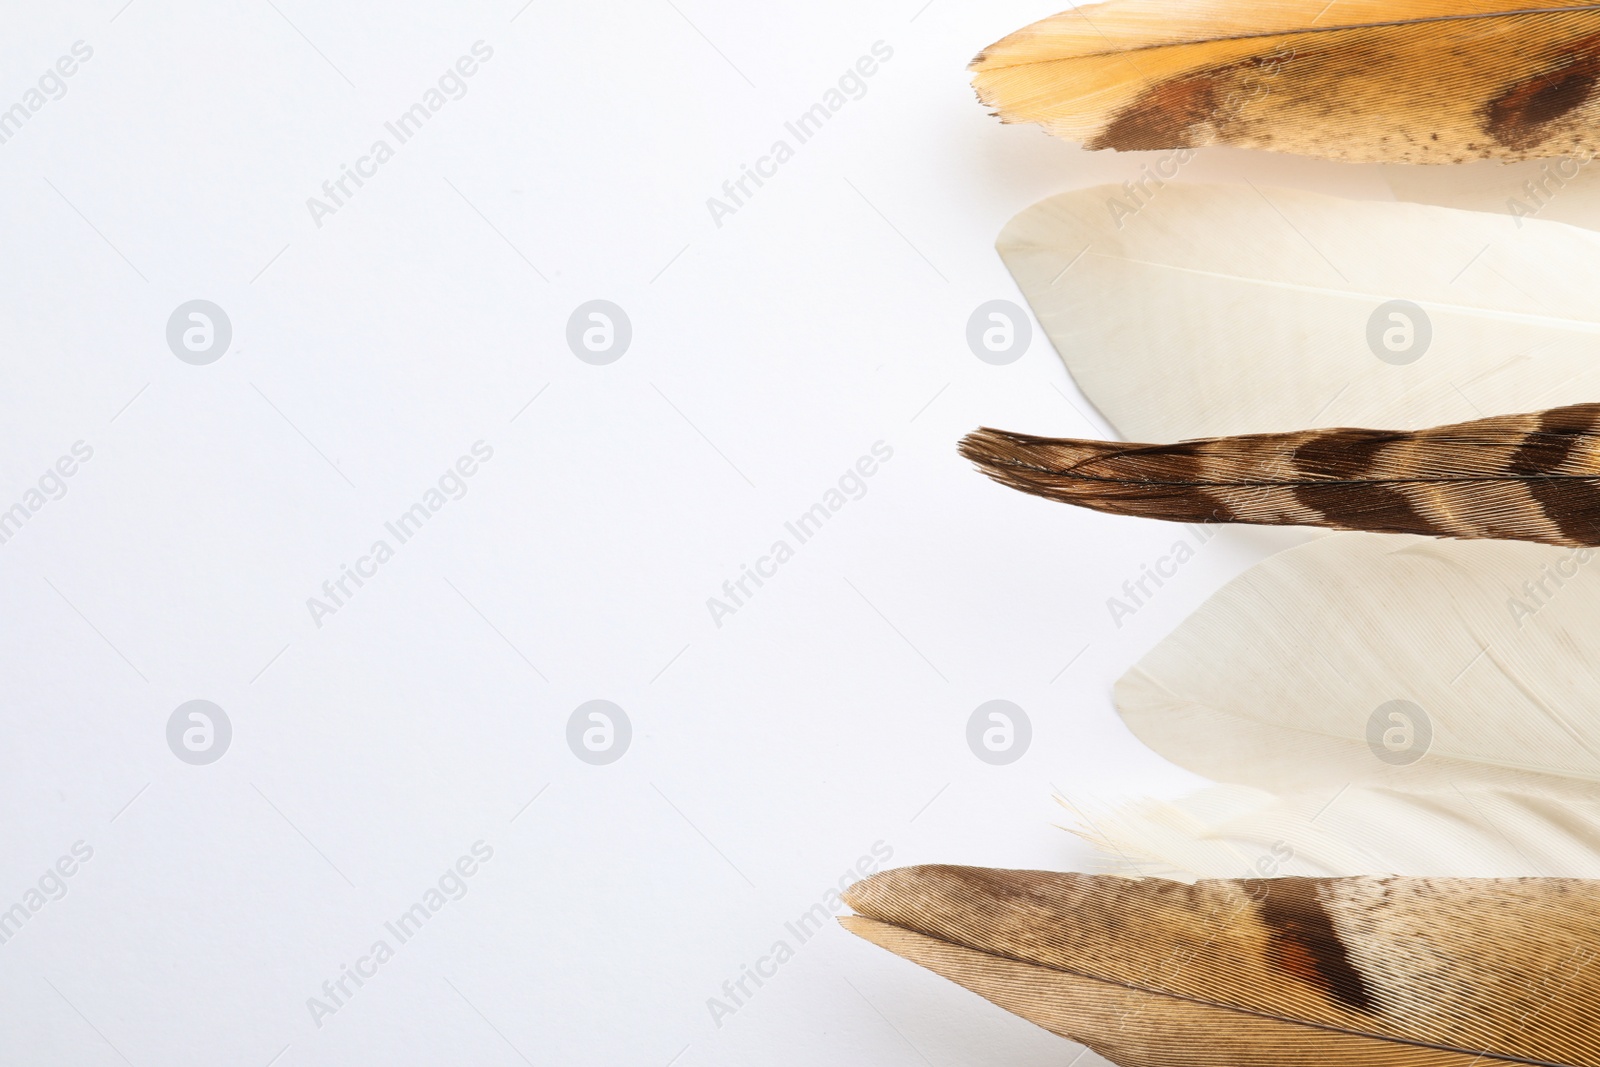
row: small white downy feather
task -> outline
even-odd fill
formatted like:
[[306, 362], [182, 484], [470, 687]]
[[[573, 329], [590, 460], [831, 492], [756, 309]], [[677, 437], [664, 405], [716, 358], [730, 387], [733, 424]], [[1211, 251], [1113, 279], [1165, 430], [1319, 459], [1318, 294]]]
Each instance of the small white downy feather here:
[[1017, 215], [1001, 232], [996, 246], [1082, 391], [1127, 440], [1154, 441], [1340, 426], [1411, 429], [1592, 400], [1600, 395], [1600, 306], [1593, 298], [1593, 279], [1600, 275], [1600, 233], [1530, 218], [1509, 241], [1504, 217], [1415, 204], [1347, 201], [1307, 192], [1173, 183], [1134, 198], [1118, 186], [1054, 195]]

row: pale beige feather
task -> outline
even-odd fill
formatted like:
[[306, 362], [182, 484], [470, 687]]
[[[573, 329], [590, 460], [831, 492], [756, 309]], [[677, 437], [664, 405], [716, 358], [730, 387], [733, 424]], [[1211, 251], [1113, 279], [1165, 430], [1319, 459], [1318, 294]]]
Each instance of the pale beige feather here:
[[1125, 439], [1154, 442], [1341, 426], [1411, 429], [1595, 400], [1600, 393], [1600, 312], [1590, 279], [1600, 275], [1600, 234], [1532, 219], [1509, 240], [1504, 217], [1414, 204], [1345, 201], [1317, 194], [1246, 186], [1148, 185], [1142, 191], [1110, 186], [1059, 194], [1020, 212], [1001, 232], [996, 247], [1079, 387]]

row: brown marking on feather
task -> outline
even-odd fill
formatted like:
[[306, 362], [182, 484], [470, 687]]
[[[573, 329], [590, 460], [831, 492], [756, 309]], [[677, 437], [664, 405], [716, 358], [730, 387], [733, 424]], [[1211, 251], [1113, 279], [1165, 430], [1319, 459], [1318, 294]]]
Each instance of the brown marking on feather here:
[[1574, 433], [1593, 433], [1600, 429], [1600, 403], [1586, 402], [1547, 409], [1540, 413], [1540, 428], [1551, 432]]
[[1241, 883], [1259, 904], [1262, 922], [1270, 932], [1272, 960], [1279, 968], [1309, 984], [1342, 1005], [1368, 1015], [1376, 1014], [1377, 1004], [1368, 983], [1351, 960], [1330, 915], [1319, 899], [1319, 889], [1329, 880], [1291, 877]]
[[1591, 544], [1600, 533], [1600, 515], [1596, 515], [1595, 494], [1596, 483], [1549, 479], [1541, 480], [1536, 476], [1555, 474], [1588, 444], [1587, 437], [1594, 434], [1599, 405], [1582, 404], [1548, 410], [1540, 414], [1538, 429], [1528, 434], [1506, 465], [1510, 473], [1535, 477], [1524, 485], [1528, 495], [1562, 536], [1576, 543]]
[[1600, 498], [1600, 479], [1579, 481], [1534, 479], [1524, 484], [1527, 492], [1553, 526], [1571, 543], [1578, 545], [1600, 545], [1600, 507], [1596, 506]]
[[[1172, 78], [1149, 87], [1142, 94], [1110, 119], [1101, 133], [1085, 142], [1085, 147], [1094, 150], [1109, 148], [1124, 151], [1173, 149], [1203, 147], [1221, 136], [1239, 133], [1238, 117], [1247, 104], [1271, 92], [1263, 79], [1276, 77], [1295, 55], [1293, 49], [1280, 50]], [[1263, 131], [1262, 136], [1270, 142], [1271, 131]]]
[[1440, 530], [1434, 522], [1416, 511], [1410, 499], [1398, 489], [1378, 483], [1360, 484], [1330, 482], [1326, 484], [1302, 484], [1293, 489], [1294, 498], [1299, 504], [1323, 514], [1329, 523], [1346, 528], [1396, 533], [1440, 534], [1454, 532]]
[[1553, 134], [1556, 123], [1589, 101], [1600, 78], [1600, 34], [1577, 42], [1547, 68], [1516, 84], [1488, 103], [1485, 108], [1485, 130], [1502, 144], [1517, 151], [1538, 147]]
[[1390, 431], [1355, 429], [1334, 429], [1317, 432], [1294, 450], [1292, 458], [1296, 466], [1305, 473], [1332, 478], [1356, 477], [1369, 468], [1384, 446], [1407, 435]]
[[1597, 434], [1600, 430], [1600, 404], [1586, 403], [1550, 409], [1540, 413], [1537, 429], [1538, 433], [1573, 437]]
[[1567, 462], [1584, 443], [1583, 435], [1567, 432], [1551, 432], [1542, 430], [1527, 434], [1506, 463], [1506, 472], [1518, 475], [1547, 475], [1555, 472]]
[[1205, 143], [1197, 135], [1199, 128], [1211, 120], [1217, 108], [1219, 82], [1229, 71], [1225, 68], [1167, 80], [1151, 87], [1111, 119], [1100, 134], [1085, 143], [1085, 148], [1130, 151], [1198, 147]]

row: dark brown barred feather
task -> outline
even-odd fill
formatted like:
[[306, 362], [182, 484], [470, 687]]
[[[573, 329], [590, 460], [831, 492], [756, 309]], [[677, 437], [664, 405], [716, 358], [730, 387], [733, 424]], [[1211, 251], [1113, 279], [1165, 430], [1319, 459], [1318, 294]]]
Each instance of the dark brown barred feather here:
[[998, 482], [1024, 492], [1109, 513], [1177, 521], [1319, 526], [1337, 529], [1531, 541], [1566, 546], [1600, 546], [1600, 404], [1582, 404], [1529, 414], [1500, 416], [1411, 432], [1344, 428], [1205, 439], [1166, 445], [1044, 438], [983, 428], [961, 441], [960, 452]]

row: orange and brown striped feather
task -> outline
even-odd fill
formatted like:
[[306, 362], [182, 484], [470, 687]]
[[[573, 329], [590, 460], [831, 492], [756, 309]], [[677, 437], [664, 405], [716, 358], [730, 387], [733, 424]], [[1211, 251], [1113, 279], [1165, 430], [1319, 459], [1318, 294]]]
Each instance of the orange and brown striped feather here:
[[1565, 546], [1600, 546], [1600, 404], [1582, 404], [1535, 413], [1497, 417], [1415, 431], [1333, 429], [1204, 439], [1165, 445], [1043, 438], [984, 428], [963, 439], [960, 452], [998, 482], [1032, 494], [1109, 513], [1177, 521], [1316, 526], [1347, 530], [1532, 541]]

